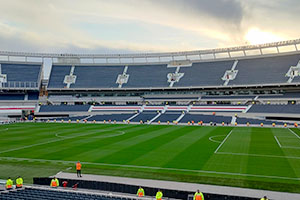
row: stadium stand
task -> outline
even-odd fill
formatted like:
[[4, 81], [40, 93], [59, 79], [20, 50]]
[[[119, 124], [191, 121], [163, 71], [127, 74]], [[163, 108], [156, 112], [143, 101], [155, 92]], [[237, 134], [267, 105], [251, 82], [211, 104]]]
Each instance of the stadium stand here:
[[102, 195], [89, 192], [90, 193], [84, 192], [65, 191], [59, 190], [54, 190], [43, 188], [26, 188], [22, 190], [16, 190], [8, 192], [1, 192], [0, 197], [1, 200], [14, 200], [18, 199], [27, 200], [38, 200], [42, 199], [47, 200], [51, 200], [55, 199], [60, 200], [126, 200], [133, 199], [133, 197], [131, 198], [122, 197], [118, 196], [106, 195]]
[[141, 65], [137, 66], [129, 66], [127, 72], [128, 75], [129, 73], [129, 78], [128, 83], [123, 86], [123, 87], [128, 88], [139, 88], [148, 87], [152, 88], [159, 87], [167, 87], [170, 85], [167, 81], [167, 74], [175, 72], [175, 68], [167, 68], [167, 65]]
[[289, 104], [287, 105], [253, 105], [248, 111], [248, 113], [282, 113], [299, 114], [300, 112], [300, 105], [295, 105]]
[[167, 112], [164, 113], [154, 120], [154, 122], [159, 122], [157, 121], [164, 122], [169, 122], [167, 121], [171, 122], [175, 121], [181, 116], [182, 112], [169, 112], [171, 111]]
[[67, 84], [64, 83], [64, 79], [66, 75], [69, 75], [71, 68], [71, 66], [57, 65], [53, 65], [51, 69], [51, 75], [49, 79], [48, 88], [62, 88], [66, 87]]
[[174, 87], [181, 87], [202, 86], [214, 86], [223, 85], [224, 81], [221, 79], [225, 72], [227, 70], [231, 69], [232, 65], [233, 65], [234, 61], [220, 61], [218, 62], [209, 62], [197, 63], [193, 63], [192, 67], [183, 67], [180, 69], [180, 73], [184, 73], [184, 75], [179, 82], [174, 84]]
[[295, 66], [298, 62], [300, 58], [300, 55], [292, 55], [272, 57], [261, 58], [249, 59], [239, 60], [237, 65], [236, 70], [238, 70], [238, 74], [235, 79], [229, 82], [229, 85], [240, 85], [263, 84], [268, 84], [285, 83], [289, 80], [285, 75], [288, 71], [291, 66]]
[[[248, 118], [238, 117], [236, 120], [237, 124], [242, 124], [244, 125], [248, 123], [254, 125], [258, 125], [262, 123], [265, 125], [270, 125], [274, 123], [277, 125], [282, 125], [286, 123], [278, 121], [273, 121], [258, 119]], [[290, 124], [292, 123], [287, 123]]]
[[6, 75], [6, 81], [2, 83], [2, 87], [7, 88], [5, 87], [18, 88], [38, 88], [41, 75], [41, 71], [42, 65], [40, 64], [36, 64], [6, 63], [0, 63], [1, 69], [1, 70], [0, 74], [5, 75]]
[[123, 122], [123, 121], [128, 119], [134, 115], [135, 114], [106, 114], [102, 115], [95, 115], [88, 119], [88, 121], [105, 121], [103, 120], [107, 121], [111, 120], [112, 121]]
[[143, 112], [138, 115], [129, 121], [134, 122], [138, 122], [142, 121], [145, 122], [149, 121], [154, 118], [154, 117], [158, 115], [158, 113], [156, 112], [150, 111], [147, 111]]
[[118, 85], [117, 83], [116, 85], [117, 76], [123, 72], [124, 66], [100, 66], [102, 67], [96, 66], [76, 66], [73, 74], [76, 75], [76, 83], [71, 85], [71, 88], [108, 88], [117, 87]]
[[42, 105], [40, 108], [39, 112], [79, 112], [88, 111], [90, 107], [90, 105]]
[[0, 100], [24, 100], [25, 96], [24, 94], [1, 94], [0, 92]]
[[186, 123], [194, 121], [196, 123], [200, 122], [201, 120], [204, 123], [219, 123], [219, 124], [223, 122], [226, 123], [231, 123], [232, 117], [226, 116], [219, 116], [211, 115], [193, 114], [187, 114], [179, 121], [182, 123]]

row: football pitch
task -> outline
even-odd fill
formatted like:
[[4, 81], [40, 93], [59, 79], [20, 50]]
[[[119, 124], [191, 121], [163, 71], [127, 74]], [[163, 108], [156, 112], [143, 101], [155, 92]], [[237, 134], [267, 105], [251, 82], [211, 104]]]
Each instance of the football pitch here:
[[19, 175], [23, 176], [27, 183], [32, 183], [32, 177], [43, 177], [53, 175], [60, 171], [75, 172], [74, 166], [76, 161], [80, 160], [83, 164], [82, 173], [145, 178], [233, 186], [295, 192], [300, 192], [300, 130], [295, 128], [226, 127], [162, 125], [96, 124], [41, 123], [19, 123], [19, 124], [0, 125], [0, 179], [6, 179], [9, 175], [13, 178]]

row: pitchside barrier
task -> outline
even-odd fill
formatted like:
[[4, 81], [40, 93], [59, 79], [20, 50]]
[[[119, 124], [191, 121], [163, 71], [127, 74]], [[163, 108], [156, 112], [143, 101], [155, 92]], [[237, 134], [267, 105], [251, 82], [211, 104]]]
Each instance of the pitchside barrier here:
[[[102, 181], [104, 182], [94, 181], [81, 180], [69, 179], [59, 179], [60, 183], [67, 181], [68, 183], [67, 187], [71, 187], [78, 183], [78, 188], [87, 189], [91, 189], [105, 191], [132, 194], [136, 194], [137, 190], [138, 190], [139, 186], [134, 185], [114, 183], [108, 182]], [[192, 192], [176, 190], [172, 190], [160, 188], [163, 192], [165, 198], [185, 199], [189, 200], [193, 200], [193, 194]], [[232, 196], [215, 194], [205, 193], [204, 196], [205, 200], [258, 200], [255, 198]], [[38, 178], [33, 178], [33, 183], [40, 185], [45, 185], [49, 186], [52, 178], [47, 178], [40, 177]], [[158, 189], [159, 188], [143, 187], [147, 196], [155, 196]]]

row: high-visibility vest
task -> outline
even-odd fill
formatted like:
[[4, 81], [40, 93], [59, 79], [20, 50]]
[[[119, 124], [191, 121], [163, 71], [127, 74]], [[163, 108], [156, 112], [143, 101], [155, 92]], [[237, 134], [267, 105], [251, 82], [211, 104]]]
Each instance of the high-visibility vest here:
[[23, 185], [23, 180], [20, 176], [20, 178], [17, 178], [16, 181], [16, 186], [18, 187], [22, 187]]
[[268, 198], [261, 198], [261, 200], [268, 200]]
[[8, 189], [12, 188], [13, 184], [13, 181], [10, 179], [9, 178], [6, 182], [6, 188]]
[[79, 163], [76, 163], [76, 170], [81, 170], [81, 163], [77, 162]]
[[144, 196], [144, 189], [143, 188], [139, 188], [137, 192], [137, 195], [140, 197]]
[[202, 193], [200, 192], [198, 193], [197, 191], [194, 196], [194, 200], [204, 200], [204, 197]]
[[59, 182], [58, 179], [52, 179], [51, 182], [50, 186], [53, 187], [58, 187], [59, 186]]
[[157, 192], [156, 195], [156, 200], [161, 200], [163, 196], [163, 193], [161, 192]]

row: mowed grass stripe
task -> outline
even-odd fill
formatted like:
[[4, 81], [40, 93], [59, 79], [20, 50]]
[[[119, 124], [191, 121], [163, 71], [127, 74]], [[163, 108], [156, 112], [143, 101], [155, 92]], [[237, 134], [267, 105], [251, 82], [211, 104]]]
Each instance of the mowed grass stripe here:
[[[56, 144], [60, 143], [65, 144], [64, 140], [70, 140], [75, 138], [78, 137], [89, 134], [93, 134], [90, 132], [87, 131], [96, 127], [90, 127], [92, 126], [87, 127], [83, 126], [79, 126], [75, 129], [71, 129], [69, 130], [65, 129], [59, 132], [62, 133], [67, 132], [71, 132], [73, 133], [71, 138], [62, 138], [56, 137], [57, 130], [55, 133], [53, 130], [50, 132], [44, 132], [43, 131], [44, 135], [39, 135], [38, 140], [36, 136], [35, 141], [32, 145], [32, 138], [30, 135], [26, 140], [27, 142], [30, 138], [31, 140], [31, 144], [24, 145], [27, 143], [25, 141], [21, 143], [18, 147], [12, 148], [7, 149], [0, 152], [1, 156], [13, 156], [18, 155], [16, 156], [21, 157], [28, 154], [27, 153], [27, 152], [31, 152], [35, 150], [40, 150], [46, 146], [54, 148], [55, 144]], [[39, 154], [29, 154], [35, 156]], [[79, 135], [75, 134], [77, 133], [81, 133]], [[84, 132], [88, 132], [89, 133], [84, 133]], [[26, 133], [23, 134], [26, 135]]]
[[248, 152], [251, 139], [251, 129], [244, 130], [241, 134], [241, 128], [237, 127], [236, 127], [231, 130], [231, 134], [230, 135], [216, 153], [212, 155], [203, 168], [204, 169], [208, 170], [208, 169], [216, 171], [226, 171], [234, 173], [245, 173], [247, 170], [247, 165], [248, 161], [247, 157], [239, 156], [234, 156], [229, 154], [225, 155], [217, 153], [219, 152]]
[[[116, 126], [118, 127], [109, 126], [111, 127], [103, 128], [100, 130], [90, 130], [88, 135], [75, 138], [68, 140], [68, 143], [60, 142], [62, 143], [55, 144], [58, 148], [53, 151], [47, 151], [47, 150], [52, 147], [49, 147], [45, 149], [45, 154], [39, 155], [40, 158], [47, 157], [47, 158], [56, 159], [71, 160], [68, 158], [72, 158], [78, 160], [89, 160], [88, 156], [84, 157], [80, 156], [81, 153], [85, 153], [94, 150], [100, 146], [108, 145], [112, 138], [118, 138], [124, 135], [115, 134], [125, 131], [123, 132], [126, 134], [131, 131], [134, 132], [138, 127], [139, 126], [126, 127], [122, 127]], [[117, 135], [113, 137], [104, 137], [100, 138], [100, 136], [108, 136], [111, 135]], [[96, 155], [91, 155], [94, 156]]]
[[[300, 159], [286, 159], [286, 162], [288, 162], [290, 166], [293, 170], [294, 174], [295, 172], [295, 177], [300, 177], [300, 170], [299, 172], [300, 164]], [[299, 133], [299, 129], [291, 129], [294, 133], [293, 133], [292, 133], [287, 129], [283, 129], [286, 131], [282, 132], [284, 131], [281, 132], [284, 133], [283, 137], [279, 139], [283, 139], [283, 140], [287, 137], [288, 139], [292, 139], [298, 141], [300, 140], [297, 136], [293, 135], [295, 134], [300, 135], [296, 133]], [[286, 148], [281, 148], [282, 151], [285, 156], [299, 156], [300, 154], [300, 149]], [[277, 130], [273, 130], [274, 135], [278, 135], [281, 133]], [[286, 172], [288, 172], [287, 170]]]
[[[135, 158], [134, 160], [127, 164], [137, 165], [152, 166], [156, 166], [161, 167], [166, 165], [169, 161], [173, 159], [179, 154], [203, 137], [209, 132], [203, 131], [203, 127], [199, 128], [195, 127], [186, 127], [186, 126], [172, 132], [171, 135], [164, 135], [164, 138], [160, 137], [153, 140], [151, 144], [147, 144], [147, 146], [151, 146], [153, 148], [148, 148], [144, 153], [140, 153], [140, 156]], [[143, 145], [145, 144], [140, 144]]]
[[[57, 137], [54, 135], [58, 132], [62, 133], [67, 132], [75, 133], [78, 132], [83, 131], [83, 132], [87, 130], [91, 127], [90, 125], [86, 126], [81, 125], [77, 124], [72, 125], [68, 124], [43, 124], [44, 126], [43, 127], [39, 126], [36, 127], [38, 128], [29, 128], [33, 125], [30, 123], [21, 123], [23, 124], [18, 124], [23, 128], [23, 132], [7, 131], [10, 133], [8, 134], [0, 135], [1, 136], [0, 147], [0, 152], [9, 150], [6, 146], [7, 143], [10, 143], [10, 149], [20, 148], [22, 147], [34, 145], [32, 143], [34, 137], [34, 142], [35, 144], [42, 143], [51, 142], [51, 140], [57, 141]], [[39, 125], [41, 124], [36, 124]]]
[[[249, 154], [253, 154], [274, 155], [283, 156], [281, 159], [268, 157], [256, 157], [248, 156], [248, 166], [247, 173], [254, 174], [275, 176], [279, 174], [286, 177], [297, 177], [293, 169], [286, 158], [284, 158], [285, 155], [282, 149], [278, 145], [274, 137], [278, 131], [278, 129], [262, 128], [252, 128], [250, 149], [249, 150]], [[279, 131], [286, 131], [284, 129]], [[286, 169], [283, 172], [282, 169]], [[258, 169], [259, 166], [259, 171]]]
[[[112, 154], [108, 156], [104, 157], [96, 161], [102, 162], [117, 163], [121, 163], [126, 164], [154, 150], [155, 150], [164, 144], [172, 141], [177, 139], [179, 137], [184, 134], [184, 129], [187, 127], [169, 127], [162, 132], [162, 130], [157, 130], [161, 133], [165, 133], [163, 134], [155, 134], [155, 137], [152, 137], [147, 140], [141, 141], [139, 143], [133, 144]], [[166, 159], [166, 157], [151, 157], [153, 158], [149, 158], [149, 166], [157, 165], [158, 161], [162, 159]], [[171, 148], [168, 150], [169, 156], [173, 153]], [[156, 163], [153, 161], [156, 160]]]
[[[120, 129], [120, 125], [115, 127], [104, 125], [103, 126], [99, 125], [95, 125], [91, 126], [77, 126], [77, 128], [72, 130], [64, 130], [59, 133], [68, 133], [66, 138], [55, 137], [55, 139], [48, 141], [34, 144], [18, 151], [10, 151], [7, 153], [0, 154], [6, 156], [24, 157], [35, 158], [42, 158], [42, 156], [48, 156], [52, 159], [56, 159], [63, 158], [64, 154], [68, 152], [68, 149], [70, 149], [74, 143], [81, 145], [85, 142], [90, 143], [95, 139], [93, 138], [82, 138], [87, 137], [95, 134], [99, 135], [100, 134], [105, 134], [105, 129]], [[65, 147], [68, 147], [66, 151]], [[37, 152], [33, 154], [31, 152]], [[102, 131], [99, 130], [100, 127]]]
[[[100, 153], [96, 156], [98, 157], [94, 157], [94, 162], [115, 163], [121, 163], [123, 164], [127, 162], [127, 160], [130, 160], [132, 156], [133, 152], [122, 154], [124, 153], [119, 153], [122, 151], [138, 144], [149, 141], [152, 139], [157, 137], [168, 133], [173, 130], [174, 130], [174, 128], [169, 126], [148, 126], [144, 129], [137, 134], [136, 133], [134, 137], [127, 138], [126, 140], [121, 140], [109, 146], [103, 147], [105, 148], [98, 149], [98, 153], [100, 150]], [[112, 155], [114, 155], [118, 157], [117, 159], [113, 159]]]
[[203, 169], [203, 166], [205, 166], [206, 162], [213, 156], [216, 149], [220, 144], [221, 143], [216, 143], [209, 140], [209, 137], [216, 135], [224, 135], [224, 132], [228, 134], [231, 130], [233, 128], [229, 127], [224, 128], [222, 127], [203, 127], [202, 129], [201, 127], [201, 132], [204, 136], [197, 139], [196, 140], [196, 141], [183, 151], [167, 163], [163, 167], [190, 169], [197, 170]]

